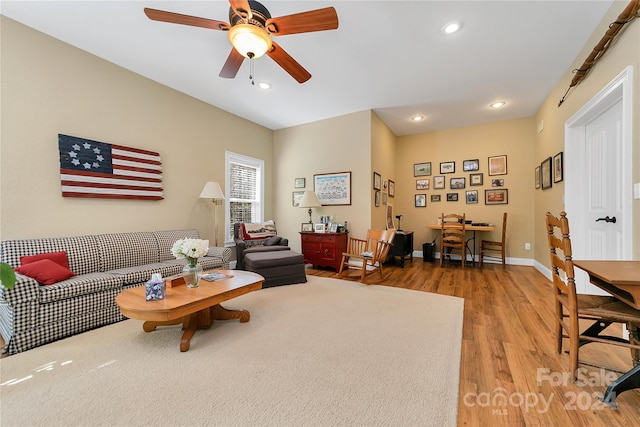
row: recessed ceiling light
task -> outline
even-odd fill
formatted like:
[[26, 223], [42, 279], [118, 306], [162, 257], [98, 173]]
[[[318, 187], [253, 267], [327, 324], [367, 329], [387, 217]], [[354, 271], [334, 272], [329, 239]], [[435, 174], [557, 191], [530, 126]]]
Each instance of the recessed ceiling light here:
[[417, 122], [421, 121], [425, 119], [425, 117], [421, 115], [416, 115], [412, 117], [411, 116], [411, 120], [415, 122]]
[[498, 101], [488, 105], [492, 108], [497, 109], [502, 107], [507, 103], [503, 101]]
[[451, 34], [456, 32], [460, 30], [463, 24], [459, 21], [450, 21], [443, 26], [441, 30], [443, 34]]
[[271, 88], [273, 86], [270, 83], [266, 82], [259, 82], [258, 84], [259, 88], [264, 89], [262, 90], [267, 90]]

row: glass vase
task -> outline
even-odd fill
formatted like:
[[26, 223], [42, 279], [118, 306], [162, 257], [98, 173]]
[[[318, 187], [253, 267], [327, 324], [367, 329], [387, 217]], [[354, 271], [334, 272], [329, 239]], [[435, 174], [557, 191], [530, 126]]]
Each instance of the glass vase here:
[[188, 262], [183, 269], [183, 277], [188, 288], [194, 288], [199, 286], [199, 282], [201, 277], [203, 273], [203, 267], [196, 261], [194, 262]]

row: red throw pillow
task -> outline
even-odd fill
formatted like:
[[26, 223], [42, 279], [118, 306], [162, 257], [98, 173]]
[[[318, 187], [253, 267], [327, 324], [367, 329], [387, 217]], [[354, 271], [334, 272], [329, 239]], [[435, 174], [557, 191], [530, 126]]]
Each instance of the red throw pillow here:
[[50, 259], [44, 258], [24, 265], [15, 269], [15, 271], [19, 273], [34, 279], [43, 284], [50, 285], [75, 276], [73, 272]]
[[48, 259], [53, 261], [69, 270], [68, 258], [66, 252], [62, 251], [58, 252], [44, 253], [31, 256], [20, 256], [20, 262], [22, 266], [43, 259]]

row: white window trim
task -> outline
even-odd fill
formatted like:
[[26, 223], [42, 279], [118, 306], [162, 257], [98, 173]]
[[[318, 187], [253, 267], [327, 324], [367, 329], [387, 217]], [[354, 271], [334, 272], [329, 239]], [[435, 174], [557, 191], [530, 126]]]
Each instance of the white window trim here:
[[254, 219], [257, 222], [262, 221], [264, 217], [264, 162], [263, 160], [251, 157], [228, 151], [225, 151], [225, 193], [227, 196], [225, 200], [225, 246], [233, 246], [234, 244], [233, 240], [228, 237], [231, 233], [230, 216], [230, 196], [231, 192], [230, 173], [230, 164], [233, 163], [245, 164], [259, 169], [258, 179], [259, 199], [259, 218]]

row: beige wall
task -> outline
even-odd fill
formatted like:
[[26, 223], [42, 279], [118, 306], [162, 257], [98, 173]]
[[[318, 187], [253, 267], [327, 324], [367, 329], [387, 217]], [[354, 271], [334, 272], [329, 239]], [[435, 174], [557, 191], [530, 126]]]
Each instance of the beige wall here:
[[[536, 136], [534, 157], [537, 164], [546, 158], [564, 150], [564, 124], [593, 97], [629, 65], [633, 66], [633, 83], [632, 164], [633, 182], [640, 182], [640, 24], [637, 19], [627, 26], [613, 45], [581, 83], [570, 91], [564, 103], [558, 108], [558, 103], [566, 91], [574, 75], [573, 70], [579, 68], [608, 29], [608, 25], [615, 20], [628, 4], [627, 0], [615, 2], [557, 85], [549, 95], [536, 115], [535, 123], [544, 122], [544, 130]], [[535, 192], [535, 237], [536, 241], [535, 260], [549, 268], [549, 258], [547, 249], [544, 218], [547, 210], [557, 214], [564, 209], [564, 181], [547, 190], [539, 190]], [[640, 259], [640, 200], [632, 200], [633, 222], [634, 233], [633, 242], [633, 259]]]
[[[370, 182], [369, 186], [371, 209], [371, 228], [376, 229], [385, 229], [387, 224], [387, 209], [390, 205], [393, 212], [392, 218], [395, 222], [395, 201], [397, 196], [387, 198], [387, 205], [384, 205], [383, 193], [388, 195], [388, 188], [381, 188], [381, 197], [380, 206], [375, 207], [375, 192], [373, 189], [373, 172], [379, 173], [383, 183], [391, 180], [396, 182], [396, 195], [399, 189], [397, 184], [395, 164], [397, 138], [387, 126], [372, 111], [371, 116], [371, 130], [372, 128], [371, 144], [372, 171], [369, 178]], [[397, 228], [397, 223], [393, 223]]]
[[314, 174], [351, 171], [352, 189], [352, 201], [350, 206], [325, 206], [313, 209], [313, 219], [316, 223], [321, 215], [334, 215], [337, 222], [347, 221], [351, 234], [356, 236], [365, 234], [371, 223], [370, 213], [371, 142], [371, 115], [369, 110], [275, 131], [274, 158], [275, 156], [276, 210], [275, 214], [279, 234], [288, 237], [293, 250], [300, 251], [300, 242], [299, 233], [302, 222], [308, 222], [308, 209], [292, 207], [292, 195], [295, 178], [306, 178], [306, 190], [313, 190]]
[[[524, 251], [525, 242], [533, 243], [533, 184], [534, 123], [531, 117], [467, 127], [400, 137], [397, 144], [396, 161], [397, 191], [395, 211], [404, 215], [402, 226], [403, 230], [414, 231], [414, 248], [422, 251], [422, 244], [433, 240], [439, 233], [426, 229], [426, 225], [435, 223], [442, 213], [466, 213], [466, 218], [476, 222], [486, 222], [495, 224], [497, 229], [492, 233], [482, 233], [478, 238], [499, 240], [503, 211], [508, 213], [507, 254], [509, 258], [531, 258], [531, 251]], [[484, 191], [491, 188], [491, 178], [504, 178], [504, 188], [508, 189], [508, 205], [484, 205]], [[429, 190], [416, 190], [413, 164], [431, 161], [432, 175], [424, 178], [431, 180]], [[463, 160], [479, 159], [479, 172], [483, 174], [483, 186], [469, 186], [469, 172], [462, 172]], [[507, 155], [507, 175], [488, 177], [488, 156]], [[433, 190], [433, 177], [439, 174], [439, 162], [455, 162], [455, 173], [445, 174], [446, 188], [442, 190]], [[450, 190], [451, 177], [465, 177], [465, 190]], [[466, 204], [465, 194], [466, 190], [478, 190], [478, 204]], [[427, 207], [415, 208], [414, 194], [427, 194]], [[459, 202], [446, 202], [446, 193], [458, 193]], [[430, 202], [430, 195], [441, 195], [441, 202]]]
[[[74, 235], [110, 232], [196, 227], [203, 237], [212, 239], [213, 213], [211, 203], [197, 198], [204, 184], [212, 179], [224, 184], [225, 149], [265, 160], [266, 188], [273, 188], [273, 132], [265, 128], [194, 99], [1, 16], [2, 91], [0, 149], [2, 155], [0, 159], [0, 239]], [[163, 164], [165, 200], [145, 201], [67, 198], [61, 197], [57, 133], [63, 133], [95, 140], [160, 152]], [[273, 215], [272, 192], [268, 191], [264, 210], [268, 218]], [[222, 225], [218, 231], [222, 239]]]

